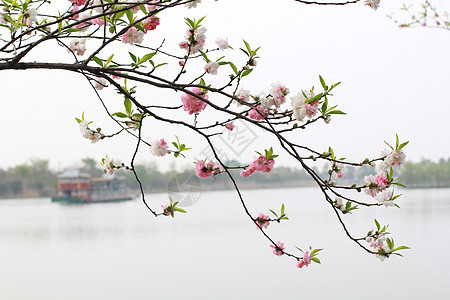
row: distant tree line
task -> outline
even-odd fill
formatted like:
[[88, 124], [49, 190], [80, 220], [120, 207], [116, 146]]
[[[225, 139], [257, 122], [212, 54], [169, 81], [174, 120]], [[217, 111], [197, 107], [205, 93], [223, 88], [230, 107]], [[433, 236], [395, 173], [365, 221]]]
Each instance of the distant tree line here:
[[402, 169], [401, 176], [401, 180], [408, 188], [419, 187], [450, 187], [450, 157], [446, 160], [441, 158], [437, 163], [431, 161], [427, 159], [423, 159], [418, 163], [406, 162]]
[[[33, 159], [26, 163], [4, 170], [0, 168], [0, 198], [50, 197], [56, 195], [57, 183], [57, 173], [49, 168], [49, 160]], [[232, 184], [227, 176], [217, 176], [206, 179], [196, 179], [192, 168], [187, 168], [181, 172], [173, 171], [161, 172], [155, 163], [139, 164], [135, 166], [145, 191], [150, 192], [165, 192], [176, 184], [183, 186], [183, 182], [194, 176], [195, 182], [200, 182], [202, 189], [206, 188], [215, 190], [232, 188]], [[441, 159], [436, 163], [424, 158], [418, 163], [406, 162], [400, 171], [401, 182], [409, 188], [422, 187], [450, 187], [450, 157], [448, 160]], [[299, 170], [287, 167], [276, 167], [270, 174], [256, 173], [244, 180], [239, 176], [235, 176], [238, 183], [242, 188], [263, 188], [309, 186], [314, 184], [304, 170]], [[338, 183], [349, 183], [364, 184], [364, 176], [374, 173], [372, 168], [368, 166], [362, 168], [345, 167], [344, 177], [340, 179], [330, 178]], [[85, 158], [77, 165], [70, 168], [79, 169], [93, 177], [99, 177], [104, 175], [103, 171], [97, 161], [91, 158]], [[117, 174], [124, 177], [130, 189], [135, 190], [139, 188], [132, 173], [123, 171]], [[320, 170], [316, 167], [316, 172], [324, 179], [329, 177], [327, 165]], [[241, 170], [234, 170], [235, 175]], [[188, 184], [185, 188], [189, 188]]]

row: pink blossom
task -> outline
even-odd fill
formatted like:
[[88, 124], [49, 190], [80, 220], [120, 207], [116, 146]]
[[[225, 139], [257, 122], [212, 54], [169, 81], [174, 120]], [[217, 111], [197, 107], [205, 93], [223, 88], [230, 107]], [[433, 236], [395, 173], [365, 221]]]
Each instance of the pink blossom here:
[[285, 248], [283, 243], [279, 241], [276, 244], [276, 246], [272, 244], [269, 246], [273, 249], [273, 253], [278, 256], [284, 255], [283, 254], [283, 252]]
[[31, 9], [26, 10], [24, 14], [24, 18], [23, 19], [26, 24], [30, 27], [34, 24], [33, 23], [37, 22], [37, 12], [35, 8], [31, 8]]
[[71, 41], [68, 47], [69, 47], [70, 51], [68, 49], [69, 53], [71, 51], [77, 55], [80, 56], [84, 55], [86, 49], [85, 44], [86, 40], [81, 38], [76, 38]]
[[[245, 102], [248, 102], [250, 98], [250, 96], [249, 91], [242, 88], [241, 88], [237, 94], [236, 93], [236, 97]], [[239, 103], [241, 102], [235, 101], [238, 106], [240, 106], [243, 104]]]
[[403, 152], [402, 150], [396, 150], [389, 153], [389, 150], [385, 149], [382, 153], [383, 156], [386, 156], [383, 161], [379, 166], [381, 170], [386, 170], [391, 167], [396, 166], [401, 166], [405, 161], [406, 156]]
[[156, 140], [151, 143], [150, 150], [153, 156], [157, 156], [162, 157], [166, 155], [169, 151], [168, 148], [169, 148], [168, 144], [163, 140], [165, 139], [159, 139], [161, 140]]
[[[120, 79], [121, 77], [114, 74], [112, 74], [112, 78], [115, 79]], [[119, 71], [114, 71], [117, 73], [121, 74], [121, 72]]]
[[143, 27], [148, 30], [153, 30], [160, 24], [160, 20], [159, 18], [155, 16], [153, 16], [146, 18], [143, 22]]
[[184, 66], [185, 65], [185, 61], [184, 60], [180, 60], [179, 62], [179, 66]]
[[216, 43], [215, 41], [216, 45], [220, 48], [219, 49], [223, 51], [224, 50], [229, 48], [228, 40], [226, 39], [221, 38], [217, 38]]
[[233, 130], [235, 126], [234, 126], [233, 122], [229, 122], [231, 123], [227, 123], [225, 126], [228, 130], [232, 131]]
[[252, 162], [252, 164], [255, 168], [255, 170], [260, 171], [264, 173], [268, 173], [273, 169], [275, 161], [272, 159], [269, 160], [266, 158], [267, 157], [262, 155]]
[[217, 75], [218, 71], [219, 65], [218, 63], [214, 61], [215, 62], [210, 62], [205, 65], [204, 68], [205, 72], [212, 75]]
[[[184, 93], [181, 97], [182, 102], [183, 104], [183, 108], [184, 110], [189, 112], [189, 114], [198, 113], [202, 111], [206, 108], [207, 104], [201, 100], [194, 96]], [[206, 100], [208, 100], [208, 96], [206, 95], [206, 91], [202, 91], [202, 90], [196, 87], [192, 87], [194, 88], [187, 89], [189, 90], [193, 93], [200, 96], [201, 97]]]
[[100, 90], [101, 90], [108, 85], [107, 84], [107, 83], [105, 79], [103, 78], [98, 77], [94, 82], [94, 85], [95, 89]]
[[97, 18], [90, 21], [94, 24], [95, 24], [99, 26], [103, 26], [105, 24], [105, 20], [102, 18]]
[[273, 83], [270, 92], [271, 95], [274, 99], [274, 103], [277, 108], [279, 108], [281, 104], [285, 103], [285, 96], [289, 93], [289, 89], [287, 88], [283, 85], [278, 82], [277, 83]]
[[132, 45], [142, 43], [144, 38], [144, 32], [143, 32], [139, 30], [135, 27], [132, 27], [128, 29], [128, 31], [124, 34], [122, 36], [122, 42], [125, 43]]
[[261, 212], [255, 220], [255, 222], [257, 226], [257, 228], [266, 228], [268, 227], [270, 223], [270, 219], [268, 215], [265, 215], [262, 213]]
[[202, 0], [192, 0], [192, 1], [186, 4], [185, 7], [190, 8], [188, 9], [192, 8], [194, 8], [198, 5], [197, 4], [201, 3]]
[[302, 268], [304, 266], [308, 267], [308, 266], [311, 262], [311, 257], [309, 251], [305, 251], [301, 260], [300, 259], [297, 265], [298, 268]]
[[166, 205], [161, 205], [161, 206], [163, 210], [163, 215], [168, 216], [170, 216], [172, 213], [173, 212], [169, 204], [164, 204]]
[[106, 157], [104, 161], [105, 170], [105, 174], [106, 173], [110, 175], [113, 175], [115, 171], [114, 168], [114, 160], [111, 158]]
[[367, 176], [364, 178], [367, 188], [365, 189], [365, 193], [373, 197], [379, 192], [381, 192], [385, 190], [389, 185], [389, 180], [386, 172], [382, 171], [381, 171], [375, 176], [371, 175]]
[[344, 174], [344, 165], [340, 164], [341, 163], [336, 163], [334, 167], [335, 177], [336, 178], [342, 178]]
[[265, 156], [261, 155], [252, 162], [245, 170], [241, 171], [240, 175], [244, 177], [247, 177], [251, 175], [256, 171], [260, 171], [266, 173], [268, 173], [273, 169], [275, 161], [272, 159], [268, 160]]
[[384, 190], [376, 195], [375, 198], [375, 199], [381, 203], [386, 207], [391, 206], [395, 206], [395, 204], [393, 200], [392, 201], [393, 192], [390, 190]]
[[88, 0], [70, 0], [73, 4], [77, 6], [81, 6], [86, 4]]
[[256, 169], [251, 164], [250, 166], [240, 172], [240, 175], [247, 178], [248, 176], [252, 175], [255, 171]]
[[206, 37], [205, 32], [208, 30], [202, 26], [201, 26], [194, 30], [190, 28], [191, 29], [188, 29], [185, 37], [188, 41], [184, 41], [179, 44], [180, 48], [184, 49], [188, 51], [192, 54], [194, 54], [203, 49], [205, 43]]
[[248, 117], [254, 120], [259, 121], [264, 119], [262, 115], [261, 117], [261, 114], [265, 116], [268, 116], [268, 110], [263, 108], [259, 105], [255, 108], [257, 109], [253, 109], [248, 112]]
[[201, 160], [198, 160], [196, 164], [196, 169], [195, 171], [197, 176], [204, 179], [210, 177], [214, 172], [217, 168], [214, 163], [215, 162], [209, 161], [205, 166], [205, 161]]
[[[312, 103], [305, 103], [309, 100], [310, 100], [315, 97], [314, 93], [309, 92], [307, 91], [303, 91], [303, 93], [299, 93], [295, 96], [290, 98], [291, 100], [291, 104], [293, 108], [294, 117], [298, 120], [302, 122], [305, 117], [311, 118], [316, 115], [316, 114], [318, 110], [319, 100], [315, 101]], [[307, 97], [306, 99], [304, 95], [304, 93]]]
[[97, 132], [95, 132], [91, 130], [89, 130], [90, 135], [91, 136], [87, 137], [91, 142], [93, 144], [97, 142], [101, 139], [101, 134]]
[[375, 10], [379, 7], [380, 0], [365, 0], [365, 5], [370, 7]]

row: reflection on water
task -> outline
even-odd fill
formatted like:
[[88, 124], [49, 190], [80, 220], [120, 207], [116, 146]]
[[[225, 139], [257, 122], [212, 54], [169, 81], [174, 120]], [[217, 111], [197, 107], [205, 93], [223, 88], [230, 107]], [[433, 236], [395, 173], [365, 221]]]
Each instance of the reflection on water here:
[[[175, 219], [164, 217], [154, 218], [139, 201], [93, 204], [73, 204], [51, 203], [50, 199], [0, 200], [0, 299], [139, 299], [270, 299], [283, 297], [309, 299], [379, 299], [383, 293], [394, 299], [450, 299], [450, 288], [447, 283], [450, 260], [446, 250], [450, 245], [447, 229], [450, 225], [450, 189], [407, 190], [399, 200], [401, 210], [389, 208], [362, 209], [344, 217], [355, 235], [363, 234], [373, 227], [373, 218], [389, 224], [396, 243], [410, 245], [412, 249], [404, 252], [405, 258], [394, 257], [383, 262], [363, 252], [345, 237], [337, 221], [315, 188], [297, 189], [261, 190], [244, 191], [250, 210], [256, 214], [278, 209], [283, 201], [291, 221], [269, 226], [269, 233], [286, 244], [289, 250], [294, 251], [294, 246], [325, 248], [321, 257], [322, 265], [314, 264], [307, 269], [297, 270], [293, 261], [285, 257], [275, 257], [266, 241], [246, 217], [234, 191], [205, 192], [196, 204], [187, 208], [189, 214], [177, 215]], [[166, 202], [168, 195], [158, 194], [148, 197], [155, 208]]]

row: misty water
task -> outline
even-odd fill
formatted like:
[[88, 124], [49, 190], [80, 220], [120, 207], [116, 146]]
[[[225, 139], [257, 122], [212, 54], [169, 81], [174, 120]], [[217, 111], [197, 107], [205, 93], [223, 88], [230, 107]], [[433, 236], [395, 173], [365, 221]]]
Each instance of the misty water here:
[[[359, 237], [375, 226], [372, 219], [376, 218], [383, 224], [388, 224], [397, 245], [407, 245], [412, 248], [403, 252], [405, 257], [391, 257], [383, 262], [364, 251], [346, 237], [334, 214], [315, 188], [293, 188], [288, 189], [248, 190], [242, 192], [251, 212], [256, 215], [260, 212], [268, 213], [269, 208], [277, 211], [284, 202], [290, 222], [269, 225], [268, 232], [276, 240], [284, 241], [289, 251], [296, 251], [295, 246], [302, 247], [325, 248], [319, 256], [323, 264], [311, 264], [309, 268], [297, 269], [293, 259], [273, 255], [268, 242], [246, 216], [234, 191], [203, 192], [195, 204], [185, 208], [189, 214], [177, 214], [174, 219], [167, 217], [154, 218], [139, 200], [125, 202], [93, 204], [72, 204], [52, 203], [49, 198], [0, 200], [0, 299], [40, 300], [106, 299], [323, 299], [450, 299], [449, 271], [450, 257], [447, 252], [450, 245], [450, 189], [405, 190], [398, 200], [401, 209], [391, 208], [362, 209], [344, 217], [353, 233]], [[149, 194], [150, 205], [157, 207], [167, 202], [167, 194]]]

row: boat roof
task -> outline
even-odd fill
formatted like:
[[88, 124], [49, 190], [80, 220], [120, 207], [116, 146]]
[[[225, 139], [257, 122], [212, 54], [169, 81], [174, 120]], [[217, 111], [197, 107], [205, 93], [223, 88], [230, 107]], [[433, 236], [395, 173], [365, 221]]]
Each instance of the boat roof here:
[[88, 174], [86, 173], [84, 173], [80, 170], [67, 170], [65, 171], [59, 175], [58, 174], [58, 178], [62, 179], [71, 178], [88, 178], [92, 177]]

